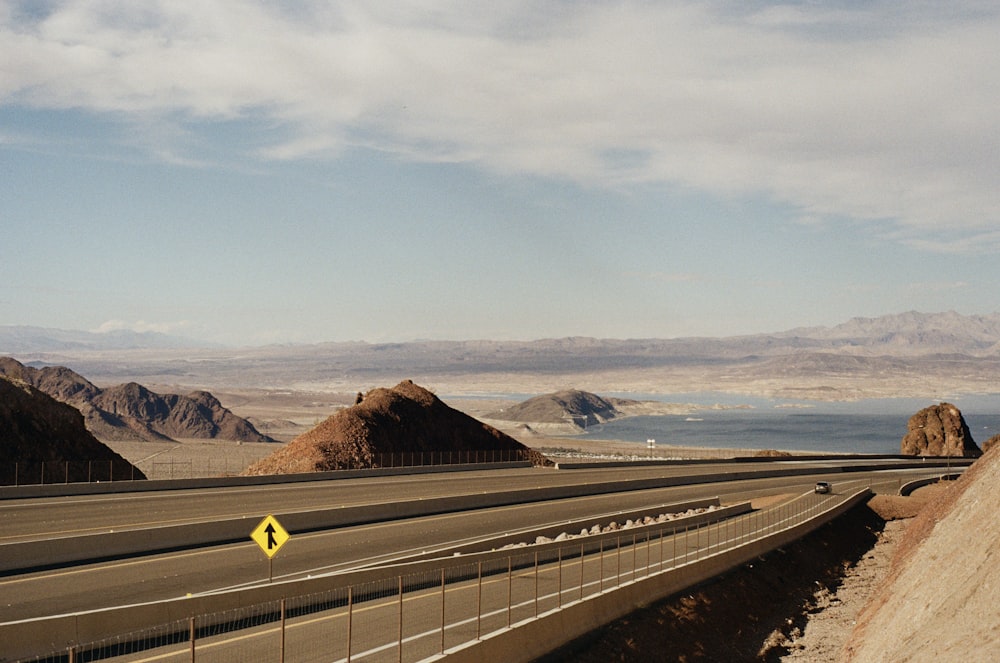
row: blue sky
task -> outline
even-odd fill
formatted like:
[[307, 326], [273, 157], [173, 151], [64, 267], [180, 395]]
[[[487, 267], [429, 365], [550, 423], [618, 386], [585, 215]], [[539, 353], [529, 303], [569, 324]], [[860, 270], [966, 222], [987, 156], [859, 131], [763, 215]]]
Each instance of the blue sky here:
[[620, 338], [736, 335], [818, 325], [909, 310], [988, 313], [1000, 310], [1000, 140], [996, 126], [1000, 101], [1000, 8], [993, 2], [505, 2], [330, 2], [15, 0], [0, 4], [0, 324], [96, 330], [154, 330], [235, 345], [333, 340], [528, 339], [577, 335]]

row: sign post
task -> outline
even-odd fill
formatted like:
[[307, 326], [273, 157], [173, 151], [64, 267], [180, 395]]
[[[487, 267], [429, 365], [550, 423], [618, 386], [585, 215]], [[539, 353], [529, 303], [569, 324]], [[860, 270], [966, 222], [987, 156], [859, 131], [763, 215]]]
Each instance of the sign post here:
[[291, 537], [272, 514], [264, 518], [250, 534], [250, 538], [255, 541], [268, 558], [269, 562], [269, 583], [272, 579], [273, 557], [278, 551]]

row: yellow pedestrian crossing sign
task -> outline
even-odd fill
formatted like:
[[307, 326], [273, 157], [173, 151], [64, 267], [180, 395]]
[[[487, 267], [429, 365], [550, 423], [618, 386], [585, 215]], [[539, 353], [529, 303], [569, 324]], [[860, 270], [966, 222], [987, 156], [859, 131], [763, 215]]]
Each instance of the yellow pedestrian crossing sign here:
[[273, 515], [268, 515], [261, 521], [255, 529], [251, 532], [250, 536], [270, 559], [271, 559], [290, 537], [288, 533], [281, 525]]

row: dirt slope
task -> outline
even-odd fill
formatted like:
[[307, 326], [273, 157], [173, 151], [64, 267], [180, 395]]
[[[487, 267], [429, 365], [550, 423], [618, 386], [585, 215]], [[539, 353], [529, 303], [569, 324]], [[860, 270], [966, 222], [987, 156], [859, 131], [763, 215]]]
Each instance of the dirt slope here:
[[993, 450], [975, 463], [943, 498], [922, 511], [909, 528], [901, 544], [887, 582], [859, 618], [858, 625], [845, 651], [845, 660], [868, 663], [898, 661], [1000, 661], [1000, 632], [997, 628], [998, 614], [997, 593], [1000, 589], [1000, 572], [991, 556], [1000, 546], [1000, 452]]

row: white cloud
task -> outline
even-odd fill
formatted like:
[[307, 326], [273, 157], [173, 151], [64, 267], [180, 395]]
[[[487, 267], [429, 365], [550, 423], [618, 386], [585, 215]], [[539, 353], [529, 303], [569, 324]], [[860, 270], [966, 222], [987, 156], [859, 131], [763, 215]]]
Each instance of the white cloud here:
[[[361, 145], [420, 161], [465, 161], [496, 171], [559, 177], [607, 187], [660, 181], [724, 195], [762, 194], [796, 209], [803, 220], [848, 218], [872, 222], [884, 236], [922, 248], [968, 252], [1000, 248], [1000, 201], [996, 188], [1000, 148], [994, 124], [1000, 101], [1000, 9], [983, 2], [925, 3], [803, 4], [748, 8], [744, 3], [580, 3], [509, 1], [482, 7], [460, 2], [297, 2], [282, 10], [274, 3], [174, 0], [138, 4], [122, 0], [68, 0], [42, 19], [20, 17], [10, 8], [0, 18], [0, 102], [51, 108], [81, 108], [154, 124], [160, 117], [191, 124], [249, 118], [270, 128], [258, 158], [336, 157], [346, 146]], [[202, 159], [180, 155], [167, 132], [151, 150], [178, 161]]]
[[182, 334], [186, 332], [190, 332], [192, 328], [192, 323], [188, 321], [168, 322], [155, 323], [142, 320], [131, 322], [118, 319], [112, 319], [106, 321], [93, 330], [94, 333], [105, 333], [117, 331], [130, 331], [140, 333], [153, 332], [165, 334]]

